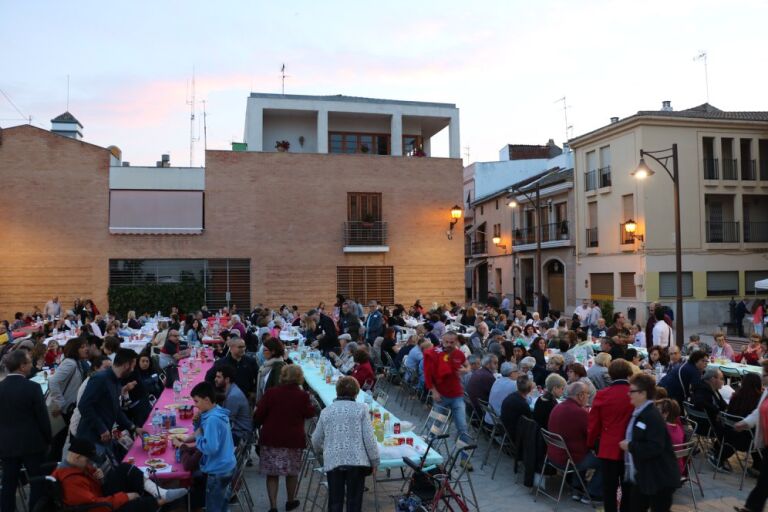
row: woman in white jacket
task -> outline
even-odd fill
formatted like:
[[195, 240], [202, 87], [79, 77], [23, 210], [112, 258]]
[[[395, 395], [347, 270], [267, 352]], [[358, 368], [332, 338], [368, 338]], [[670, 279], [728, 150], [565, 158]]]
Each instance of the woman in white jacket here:
[[734, 426], [735, 430], [740, 431], [755, 428], [755, 448], [760, 450], [762, 458], [760, 470], [760, 475], [754, 488], [749, 494], [744, 507], [736, 507], [737, 512], [759, 512], [763, 511], [768, 495], [768, 402], [766, 398], [768, 394], [768, 361], [764, 360], [762, 364], [762, 378], [765, 389], [757, 406], [752, 413]]

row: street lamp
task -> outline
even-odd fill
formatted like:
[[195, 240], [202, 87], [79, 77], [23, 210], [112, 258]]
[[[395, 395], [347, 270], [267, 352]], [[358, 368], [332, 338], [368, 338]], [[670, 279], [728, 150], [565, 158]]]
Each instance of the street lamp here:
[[[638, 179], [644, 179], [653, 175], [654, 171], [647, 166], [643, 157], [648, 156], [659, 164], [666, 172], [673, 182], [674, 192], [675, 249], [676, 283], [676, 303], [675, 326], [676, 343], [679, 347], [683, 347], [684, 337], [682, 283], [682, 261], [679, 184], [678, 155], [677, 144], [672, 144], [671, 148], [653, 151], [640, 150], [640, 160], [637, 168], [630, 175]], [[670, 160], [672, 165], [672, 171], [667, 166]]]
[[641, 241], [645, 241], [643, 235], [636, 234], [637, 226], [636, 222], [631, 218], [624, 223], [624, 229], [631, 239], [633, 240], [637, 239]]
[[451, 219], [449, 226], [449, 230], [446, 233], [448, 239], [452, 241], [453, 231], [454, 227], [462, 216], [462, 209], [459, 205], [455, 205], [450, 209]]
[[501, 243], [501, 237], [497, 235], [492, 237], [492, 241], [496, 247], [497, 247], [503, 250], [506, 250], [506, 245], [502, 244]]

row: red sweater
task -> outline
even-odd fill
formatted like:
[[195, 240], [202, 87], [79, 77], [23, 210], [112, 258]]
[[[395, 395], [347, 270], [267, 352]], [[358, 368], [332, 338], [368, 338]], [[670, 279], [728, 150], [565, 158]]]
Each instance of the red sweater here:
[[[566, 399], [565, 401], [555, 406], [550, 415], [548, 426], [548, 430], [562, 436], [575, 463], [580, 463], [588, 453], [587, 438], [588, 414], [586, 410], [573, 399]], [[562, 449], [549, 446], [548, 451], [548, 456], [554, 463], [563, 466], [567, 463], [567, 453]]]
[[351, 374], [358, 382], [361, 389], [372, 386], [376, 382], [376, 377], [374, 373], [370, 362], [367, 362], [356, 364]]
[[625, 439], [627, 425], [634, 409], [629, 398], [629, 385], [627, 381], [618, 381], [605, 388], [598, 391], [593, 401], [589, 416], [589, 423], [587, 445], [593, 449], [599, 438], [599, 450], [597, 454], [599, 458], [618, 461], [623, 460], [624, 452], [619, 448], [619, 443]]
[[437, 389], [438, 393], [443, 396], [449, 398], [463, 397], [463, 389], [459, 374], [459, 370], [464, 364], [466, 359], [462, 351], [455, 349], [448, 353], [440, 346], [427, 350], [424, 354], [424, 369], [425, 385], [428, 390], [433, 388]]
[[306, 440], [304, 428], [305, 419], [313, 417], [318, 413], [310, 402], [309, 395], [297, 385], [288, 384], [276, 386], [267, 389], [257, 406], [254, 418], [255, 423], [261, 425], [259, 441], [264, 446], [287, 448], [302, 449], [306, 447]]
[[89, 509], [94, 512], [109, 512], [123, 507], [129, 500], [127, 494], [122, 491], [109, 496], [103, 496], [100, 482], [92, 476], [91, 470], [72, 467], [62, 467], [55, 470], [52, 475], [61, 483], [63, 503], [69, 506], [73, 506], [104, 502], [112, 505], [112, 509], [105, 507]]

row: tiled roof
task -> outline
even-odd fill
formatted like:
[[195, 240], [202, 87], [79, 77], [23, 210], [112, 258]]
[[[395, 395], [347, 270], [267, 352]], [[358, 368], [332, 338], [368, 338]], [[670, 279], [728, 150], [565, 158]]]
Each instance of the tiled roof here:
[[730, 120], [759, 121], [768, 121], [768, 111], [723, 111], [707, 103], [705, 103], [695, 107], [679, 111], [666, 111], [662, 110], [656, 111], [638, 111], [637, 115], [642, 116], [656, 116], [682, 118], [719, 119]]
[[62, 114], [58, 116], [51, 120], [51, 122], [68, 123], [75, 123], [81, 126], [81, 123], [69, 112], [67, 111]]

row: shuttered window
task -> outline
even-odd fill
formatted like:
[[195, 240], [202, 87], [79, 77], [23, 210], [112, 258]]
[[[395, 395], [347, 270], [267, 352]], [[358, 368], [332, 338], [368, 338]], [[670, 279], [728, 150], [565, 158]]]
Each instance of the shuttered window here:
[[375, 299], [385, 305], [394, 305], [394, 276], [393, 267], [389, 266], [345, 266], [337, 268], [337, 293], [341, 294], [348, 298], [352, 298], [364, 304]]
[[[659, 275], [659, 297], [676, 297], [677, 293], [676, 278], [676, 272], [661, 272]], [[689, 297], [693, 296], [692, 272], [682, 272], [682, 297]]]
[[635, 277], [635, 273], [633, 272], [626, 273], [624, 272], [620, 273], [620, 296], [627, 298], [636, 298], [636, 289], [634, 281]]
[[598, 300], [612, 300], [614, 296], [613, 288], [614, 282], [614, 278], [613, 273], [590, 273], [591, 293], [591, 298]]
[[[761, 271], [745, 271], [745, 294], [755, 294], [755, 282], [761, 280], [768, 279], [768, 270]], [[766, 290], [762, 289], [758, 289], [757, 292], [762, 295], [766, 294]]]
[[382, 220], [382, 197], [381, 193], [348, 193], [348, 221], [368, 221], [373, 222]]
[[707, 296], [722, 296], [737, 295], [739, 287], [739, 276], [738, 271], [722, 271], [718, 272], [707, 272]]

